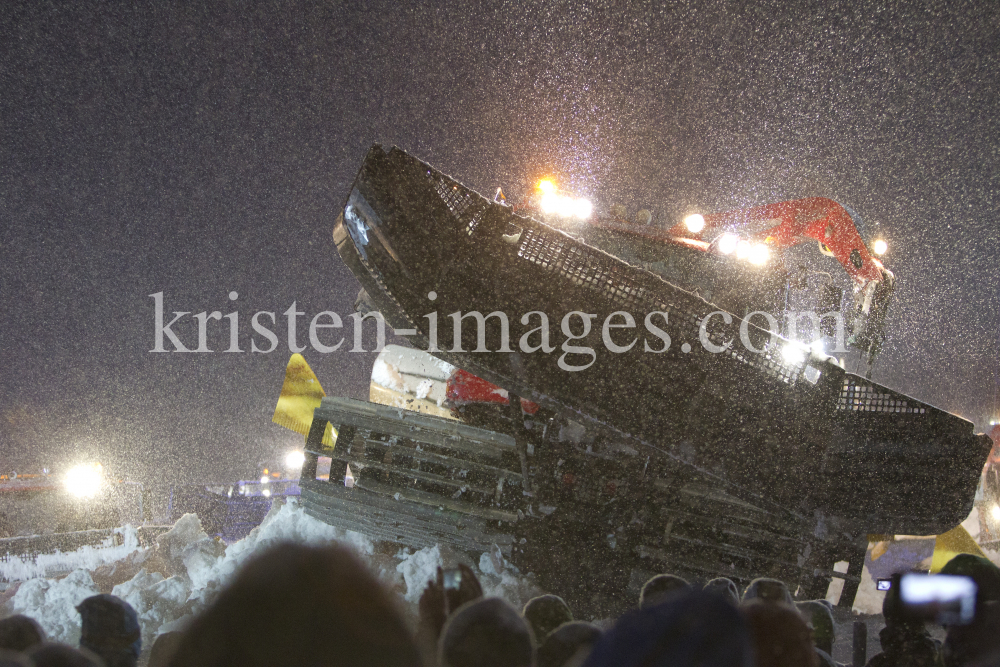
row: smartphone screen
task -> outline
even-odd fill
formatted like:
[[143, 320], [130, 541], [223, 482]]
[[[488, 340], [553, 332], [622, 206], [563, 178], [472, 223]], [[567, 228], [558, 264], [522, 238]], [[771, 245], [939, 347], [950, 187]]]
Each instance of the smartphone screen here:
[[876, 589], [879, 591], [887, 591], [891, 589], [892, 579], [878, 579], [876, 583]]
[[451, 570], [447, 570], [444, 572], [443, 581], [444, 588], [451, 590], [458, 589], [461, 585], [462, 574], [460, 570], [456, 569]]
[[900, 599], [908, 613], [914, 617], [935, 621], [943, 625], [962, 625], [970, 623], [974, 618], [976, 597], [976, 584], [971, 578], [964, 576], [944, 575], [904, 574], [900, 580]]

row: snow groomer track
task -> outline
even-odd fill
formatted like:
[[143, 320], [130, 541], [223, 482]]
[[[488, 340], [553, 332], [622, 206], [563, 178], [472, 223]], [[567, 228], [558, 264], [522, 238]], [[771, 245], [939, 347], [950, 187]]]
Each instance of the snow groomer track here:
[[[935, 534], [950, 530], [968, 515], [990, 440], [975, 435], [969, 422], [847, 372], [821, 354], [790, 362], [780, 352], [787, 342], [747, 322], [748, 338], [761, 353], [748, 351], [739, 340], [740, 317], [733, 313], [729, 325], [715, 305], [556, 229], [485, 198], [401, 150], [372, 147], [332, 232], [339, 253], [390, 325], [421, 349], [428, 349], [431, 311], [437, 314], [435, 355], [553, 412], [555, 421], [535, 440], [528, 486], [531, 509], [548, 508], [554, 526], [561, 520], [608, 537], [614, 551], [640, 559], [621, 567], [688, 572], [699, 577], [773, 575], [800, 582], [809, 592], [823, 590], [836, 560], [850, 560], [849, 581], [857, 581], [868, 533]], [[593, 365], [574, 373], [559, 368], [562, 317], [573, 310], [595, 315], [589, 336], [572, 343], [597, 350]], [[602, 342], [601, 322], [616, 310], [633, 314], [639, 341], [627, 353], [611, 353]], [[484, 328], [486, 352], [477, 352], [477, 327], [470, 317], [456, 341], [448, 313], [506, 313], [512, 352], [504, 352], [497, 320]], [[537, 323], [518, 329], [523, 314], [537, 311], [548, 314], [553, 354], [518, 352], [518, 338]], [[643, 319], [653, 311], [668, 314], [669, 349], [661, 354], [643, 350]], [[559, 419], [576, 419], [601, 436], [587, 448], [553, 437]], [[646, 335], [653, 350], [663, 342]], [[576, 355], [571, 363], [584, 364], [588, 357]]]
[[[452, 420], [345, 398], [325, 398], [315, 412], [303, 470], [301, 498], [307, 513], [343, 528], [419, 548], [443, 544], [471, 552], [488, 552], [495, 544], [507, 557], [512, 553], [510, 527], [516, 522], [523, 503], [522, 476], [518, 471], [514, 439], [509, 436], [468, 426]], [[339, 433], [333, 452], [322, 451], [322, 436], [327, 423], [332, 423]], [[330, 456], [329, 480], [315, 480], [319, 456]], [[350, 466], [350, 487], [344, 484]]]

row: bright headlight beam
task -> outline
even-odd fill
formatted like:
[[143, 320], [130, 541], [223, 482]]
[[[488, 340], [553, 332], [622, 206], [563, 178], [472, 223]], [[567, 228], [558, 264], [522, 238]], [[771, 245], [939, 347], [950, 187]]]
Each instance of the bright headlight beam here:
[[727, 255], [733, 253], [736, 249], [740, 240], [735, 234], [726, 233], [721, 236], [718, 241], [718, 249], [720, 253]]
[[781, 352], [783, 358], [786, 362], [791, 364], [800, 363], [805, 360], [805, 352], [800, 344], [792, 342], [784, 346]]
[[553, 193], [545, 193], [541, 199], [540, 206], [543, 212], [547, 214], [554, 213], [558, 207], [560, 197]]
[[703, 230], [705, 226], [705, 221], [703, 216], [699, 214], [692, 214], [684, 218], [684, 223], [689, 232], [697, 234]]
[[560, 197], [557, 204], [556, 211], [561, 217], [569, 217], [573, 215], [575, 211], [575, 204], [574, 200], [568, 197]]
[[748, 256], [749, 261], [753, 264], [759, 266], [766, 264], [770, 256], [770, 252], [767, 246], [763, 244], [755, 244], [750, 250]]
[[73, 495], [79, 498], [87, 498], [95, 496], [100, 490], [103, 480], [103, 472], [101, 464], [85, 464], [74, 467], [67, 472], [64, 482], [66, 489]]
[[548, 215], [553, 214], [568, 218], [573, 217], [581, 219], [587, 219], [592, 215], [593, 207], [590, 201], [584, 198], [573, 198], [557, 194], [554, 192], [547, 192], [542, 197], [540, 201], [540, 207], [543, 213]]
[[541, 179], [538, 184], [538, 189], [546, 194], [553, 194], [555, 191], [555, 184], [551, 180], [547, 179]]

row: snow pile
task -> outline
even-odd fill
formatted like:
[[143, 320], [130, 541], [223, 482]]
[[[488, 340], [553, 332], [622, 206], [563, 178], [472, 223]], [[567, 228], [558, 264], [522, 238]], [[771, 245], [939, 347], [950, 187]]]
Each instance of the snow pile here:
[[80, 641], [80, 617], [75, 607], [86, 598], [100, 593], [88, 571], [81, 569], [60, 580], [53, 580], [38, 578], [23, 583], [7, 605], [11, 614], [23, 613], [39, 621], [50, 639], [75, 645]]
[[440, 545], [412, 552], [404, 549], [394, 556], [376, 552], [375, 544], [364, 535], [339, 529], [308, 516], [293, 499], [284, 504], [275, 503], [265, 520], [244, 539], [227, 547], [204, 532], [196, 515], [184, 515], [171, 530], [159, 536], [155, 546], [145, 549], [125, 539], [132, 547], [121, 561], [109, 568], [106, 559], [86, 561], [85, 554], [65, 554], [66, 562], [79, 562], [83, 568], [60, 580], [37, 578], [24, 582], [6, 604], [6, 613], [23, 613], [38, 620], [52, 639], [73, 644], [79, 641], [80, 623], [75, 606], [88, 596], [108, 591], [127, 601], [137, 611], [147, 646], [159, 633], [183, 628], [193, 616], [210, 604], [246, 561], [260, 551], [284, 541], [321, 545], [337, 542], [351, 548], [390, 589], [398, 594], [407, 612], [416, 616], [418, 600], [428, 580], [434, 579], [438, 567], [451, 568], [462, 562], [476, 569], [486, 595], [502, 597], [518, 607], [540, 592], [530, 575], [526, 577], [504, 561], [501, 553], [483, 554], [476, 568], [465, 555]]
[[350, 547], [361, 557], [373, 554], [374, 546], [371, 540], [365, 536], [351, 531], [345, 531], [329, 525], [310, 516], [293, 499], [284, 504], [275, 503], [263, 522], [245, 538], [227, 547], [224, 556], [215, 562], [212, 581], [223, 584], [228, 583], [239, 567], [257, 551], [287, 541], [313, 545], [322, 545], [338, 542]]
[[85, 546], [75, 551], [66, 553], [41, 554], [32, 559], [23, 559], [11, 554], [6, 562], [0, 562], [0, 579], [7, 581], [23, 581], [62, 572], [68, 572], [79, 569], [93, 570], [103, 565], [121, 560], [139, 549], [138, 532], [129, 525], [115, 530], [100, 546]]
[[[410, 554], [405, 550], [395, 556], [400, 561], [396, 568], [405, 585], [405, 590], [402, 594], [404, 601], [416, 605], [428, 581], [436, 578], [437, 567], [454, 568], [461, 562], [469, 566], [477, 575], [486, 597], [501, 597], [520, 609], [530, 598], [543, 594], [530, 575], [524, 576], [513, 566], [507, 563], [497, 548], [493, 553], [483, 553], [477, 564], [468, 561], [464, 555], [441, 545], [435, 545]], [[417, 613], [415, 605], [412, 612]]]
[[449, 550], [445, 549], [444, 555], [440, 545], [422, 549], [412, 554], [408, 554], [406, 550], [400, 552], [397, 556], [402, 561], [397, 565], [396, 570], [403, 578], [406, 588], [403, 598], [410, 603], [418, 602], [423, 589], [427, 582], [436, 578], [436, 571], [438, 567], [454, 567], [457, 563], [452, 564]]
[[500, 597], [512, 603], [519, 609], [530, 599], [544, 593], [535, 583], [531, 576], [526, 577], [522, 576], [517, 568], [507, 563], [504, 559], [498, 548], [494, 547], [493, 552], [481, 554], [479, 563], [480, 581], [484, 591], [484, 595], [488, 597]]

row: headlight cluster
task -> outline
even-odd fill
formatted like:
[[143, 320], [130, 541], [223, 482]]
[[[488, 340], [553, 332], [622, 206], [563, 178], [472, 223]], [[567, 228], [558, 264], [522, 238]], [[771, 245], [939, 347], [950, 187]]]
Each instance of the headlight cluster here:
[[770, 257], [770, 251], [767, 245], [763, 243], [752, 243], [746, 240], [740, 238], [734, 234], [726, 233], [717, 238], [716, 245], [719, 252], [726, 255], [735, 253], [737, 258], [745, 260], [757, 266], [761, 266], [767, 263]]
[[705, 226], [705, 221], [703, 215], [697, 214], [691, 214], [684, 218], [684, 223], [689, 232], [697, 234], [703, 230]]

